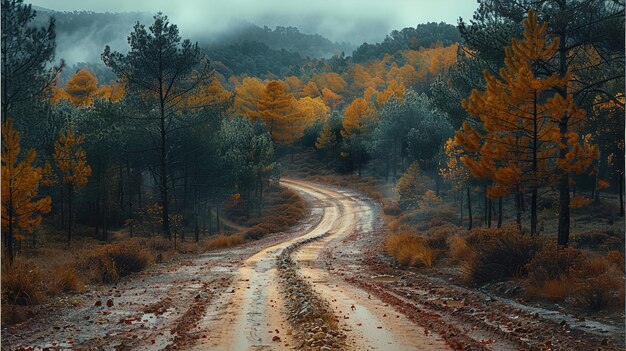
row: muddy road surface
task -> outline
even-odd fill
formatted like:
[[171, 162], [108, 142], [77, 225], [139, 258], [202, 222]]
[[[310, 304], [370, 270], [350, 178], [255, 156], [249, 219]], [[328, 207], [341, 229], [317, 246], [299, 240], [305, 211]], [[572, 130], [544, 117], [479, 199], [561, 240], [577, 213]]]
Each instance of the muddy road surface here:
[[[381, 255], [379, 249], [382, 238], [378, 204], [353, 191], [295, 179], [282, 179], [281, 184], [300, 193], [310, 203], [310, 213], [303, 221], [286, 232], [277, 234], [234, 248], [214, 251], [168, 264], [157, 265], [147, 271], [125, 278], [116, 285], [61, 299], [53, 303], [44, 317], [2, 330], [2, 349], [13, 350], [73, 349], [100, 350], [409, 350], [523, 350], [620, 349], [617, 341], [624, 335], [614, 330], [596, 334], [526, 311], [514, 304], [487, 298], [480, 293], [421, 276], [399, 269]], [[575, 344], [586, 348], [571, 348]]]

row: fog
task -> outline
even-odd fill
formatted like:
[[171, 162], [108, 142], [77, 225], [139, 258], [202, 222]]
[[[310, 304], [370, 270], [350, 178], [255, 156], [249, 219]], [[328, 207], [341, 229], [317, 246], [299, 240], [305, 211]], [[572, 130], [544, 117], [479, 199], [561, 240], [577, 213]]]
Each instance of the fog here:
[[84, 0], [31, 0], [31, 4], [59, 11], [90, 10], [97, 12], [117, 12], [140, 11], [152, 14], [161, 11], [168, 15], [179, 27], [184, 37], [189, 37], [199, 33], [205, 34], [227, 31], [231, 24], [243, 20], [261, 26], [266, 25], [272, 28], [278, 25], [298, 27], [302, 33], [318, 33], [334, 41], [351, 43], [357, 45], [366, 42], [377, 42], [383, 39], [389, 31], [428, 22], [444, 22], [455, 24], [459, 17], [470, 18], [477, 5], [475, 0], [360, 0], [325, 0], [307, 1], [273, 0], [258, 1], [244, 0], [186, 0], [182, 1], [162, 0], [110, 0], [106, 1]]

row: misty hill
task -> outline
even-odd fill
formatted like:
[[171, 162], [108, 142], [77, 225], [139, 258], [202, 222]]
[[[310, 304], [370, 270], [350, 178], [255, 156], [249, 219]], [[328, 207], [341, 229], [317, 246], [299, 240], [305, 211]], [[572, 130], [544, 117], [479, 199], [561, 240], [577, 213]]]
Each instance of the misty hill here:
[[448, 46], [454, 43], [461, 41], [461, 34], [455, 26], [441, 22], [441, 23], [430, 22], [425, 24], [418, 24], [415, 28], [409, 27], [399, 30], [394, 30], [380, 43], [370, 44], [364, 43], [355, 50], [352, 57], [355, 62], [362, 62], [374, 59], [381, 59], [386, 54], [393, 54], [400, 50], [416, 50], [422, 47], [431, 47], [439, 42], [444, 46]]
[[[36, 7], [37, 13], [36, 24], [43, 25], [53, 15], [56, 19], [57, 45], [57, 58], [62, 58], [71, 63], [82, 62], [99, 62], [101, 53], [105, 45], [110, 45], [112, 49], [121, 51], [125, 50], [127, 43], [126, 39], [136, 21], [146, 24], [152, 22], [152, 14], [142, 12], [100, 13], [89, 11], [62, 12]], [[264, 44], [271, 49], [278, 50], [285, 50], [313, 58], [329, 57], [340, 52], [350, 52], [354, 47], [346, 43], [336, 43], [318, 34], [309, 34], [301, 33], [296, 27], [283, 27], [279, 26], [274, 29], [259, 26], [241, 21], [226, 30], [217, 31], [208, 28], [201, 34], [188, 33], [182, 36], [198, 42], [200, 46], [210, 48], [233, 44], [241, 44], [245, 42], [256, 42]]]

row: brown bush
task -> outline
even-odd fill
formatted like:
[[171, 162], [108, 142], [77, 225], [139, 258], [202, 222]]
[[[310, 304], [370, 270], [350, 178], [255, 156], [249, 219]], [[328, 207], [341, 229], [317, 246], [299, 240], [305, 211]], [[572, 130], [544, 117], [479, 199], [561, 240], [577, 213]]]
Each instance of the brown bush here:
[[383, 212], [387, 215], [393, 216], [397, 216], [401, 214], [402, 213], [402, 209], [396, 204], [392, 204], [390, 205], [385, 205], [383, 209]]
[[625, 257], [623, 252], [615, 251], [609, 251], [607, 254], [607, 260], [608, 260], [610, 264], [619, 269], [622, 273], [622, 275], [625, 271]]
[[527, 266], [529, 283], [536, 288], [541, 288], [547, 282], [554, 281], [574, 273], [574, 271], [584, 271], [588, 270], [590, 266], [590, 262], [581, 250], [573, 248], [559, 248], [555, 242], [549, 242], [544, 245], [534, 256]]
[[453, 236], [459, 232], [460, 228], [455, 225], [448, 223], [442, 225], [434, 227], [428, 231], [429, 238], [428, 240], [428, 246], [434, 249], [442, 250], [442, 251], [446, 252], [449, 250], [448, 243], [448, 238]]
[[209, 249], [216, 249], [229, 247], [237, 245], [243, 243], [244, 241], [243, 235], [239, 234], [231, 235], [220, 234], [208, 240], [207, 245]]
[[112, 260], [115, 264], [116, 269], [120, 277], [123, 277], [132, 273], [141, 271], [154, 261], [153, 257], [148, 252], [145, 247], [137, 242], [131, 242], [127, 243], [124, 243], [108, 245], [106, 253]]
[[400, 227], [400, 222], [397, 220], [393, 220], [389, 222], [388, 222], [387, 226], [389, 230], [390, 230], [393, 232], [397, 232]]
[[91, 271], [92, 279], [98, 282], [107, 284], [116, 282], [122, 277], [142, 270], [154, 261], [154, 257], [147, 251], [144, 245], [142, 245], [143, 241], [136, 240], [105, 245], [91, 252], [87, 253], [87, 256], [83, 259], [82, 266]]
[[464, 262], [471, 261], [474, 254], [475, 254], [471, 247], [468, 244], [465, 238], [461, 236], [453, 236], [448, 238], [449, 253], [453, 260], [457, 262]]
[[85, 285], [79, 274], [77, 270], [74, 266], [70, 265], [64, 265], [57, 268], [52, 272], [49, 273], [53, 281], [48, 288], [49, 292], [56, 293], [83, 292], [85, 289]]
[[43, 281], [43, 272], [32, 264], [26, 263], [16, 259], [12, 265], [4, 264], [2, 268], [1, 282], [2, 288], [2, 300], [8, 304], [15, 305], [20, 305], [24, 306], [40, 304], [46, 301], [46, 297], [45, 287]]
[[514, 225], [497, 228], [481, 228], [471, 231], [467, 238], [467, 242], [474, 252], [464, 263], [466, 278], [470, 283], [480, 284], [509, 278], [522, 276], [526, 275], [526, 267], [538, 247], [538, 243], [531, 237], [522, 235]]
[[258, 240], [262, 238], [264, 236], [270, 233], [271, 232], [267, 229], [259, 225], [252, 228], [245, 232], [243, 238], [246, 240]]
[[433, 267], [438, 256], [438, 252], [427, 246], [423, 239], [405, 232], [388, 236], [385, 240], [383, 245], [387, 254], [395, 259], [399, 263], [403, 265], [414, 266], [420, 266]]
[[620, 295], [620, 288], [623, 288], [623, 279], [617, 279], [608, 274], [603, 274], [595, 277], [588, 278], [577, 284], [574, 297], [581, 304], [582, 304], [591, 310], [596, 311], [607, 308], [612, 301], [617, 301]]

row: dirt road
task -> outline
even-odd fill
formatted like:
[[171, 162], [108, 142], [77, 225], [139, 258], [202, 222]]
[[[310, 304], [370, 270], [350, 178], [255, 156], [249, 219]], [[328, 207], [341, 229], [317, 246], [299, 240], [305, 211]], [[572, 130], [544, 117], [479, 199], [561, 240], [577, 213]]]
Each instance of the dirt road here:
[[[287, 232], [270, 236], [236, 248], [212, 252], [170, 264], [157, 266], [150, 270], [127, 278], [114, 286], [63, 299], [52, 304], [52, 311], [44, 318], [2, 330], [2, 349], [62, 349], [149, 350], [172, 349], [197, 350], [281, 350], [304, 349], [331, 350], [339, 348], [349, 350], [509, 350], [546, 349], [542, 343], [547, 340], [550, 349], [573, 349], [570, 345], [602, 345], [604, 349], [617, 349], [613, 342], [621, 337], [613, 331], [605, 335], [589, 333], [529, 312], [509, 303], [487, 300], [478, 292], [467, 290], [399, 269], [379, 255], [380, 225], [378, 204], [352, 191], [284, 178], [281, 183], [303, 195], [310, 202], [310, 213], [305, 220]], [[295, 321], [307, 320], [305, 331]], [[550, 333], [564, 334], [562, 339]]]

